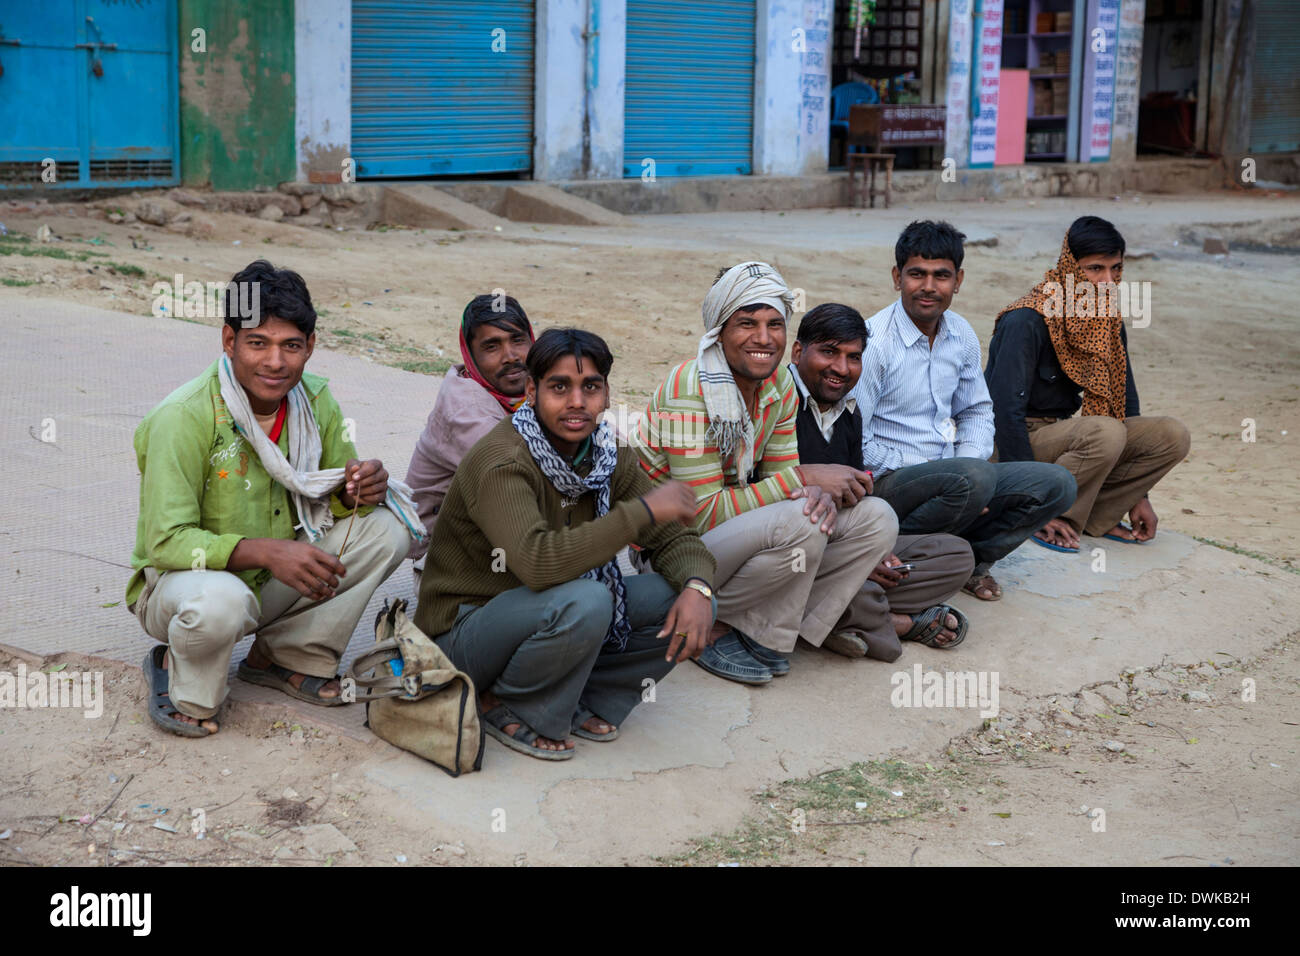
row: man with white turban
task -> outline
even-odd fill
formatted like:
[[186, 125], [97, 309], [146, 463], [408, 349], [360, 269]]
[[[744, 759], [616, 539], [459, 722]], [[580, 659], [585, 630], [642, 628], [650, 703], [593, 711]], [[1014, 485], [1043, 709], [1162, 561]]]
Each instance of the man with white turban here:
[[773, 266], [751, 260], [721, 272], [703, 303], [704, 332], [696, 358], [675, 366], [652, 397], [632, 439], [647, 473], [653, 481], [680, 480], [692, 486], [698, 503], [694, 525], [717, 560], [717, 618], [710, 645], [695, 660], [710, 673], [746, 684], [762, 684], [789, 671], [788, 656], [799, 637], [817, 647], [832, 633], [869, 573], [893, 548], [898, 519], [887, 504], [871, 496], [872, 480], [868, 472], [799, 463], [796, 431], [799, 395], [783, 358], [794, 296]]

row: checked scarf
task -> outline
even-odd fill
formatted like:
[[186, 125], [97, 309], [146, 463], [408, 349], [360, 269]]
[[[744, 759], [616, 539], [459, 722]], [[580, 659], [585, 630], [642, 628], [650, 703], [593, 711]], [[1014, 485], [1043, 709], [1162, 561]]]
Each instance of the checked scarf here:
[[[592, 436], [595, 461], [586, 478], [578, 476], [555, 449], [543, 431], [532, 406], [525, 403], [510, 417], [514, 427], [524, 440], [534, 460], [544, 475], [561, 495], [575, 499], [588, 492], [596, 493], [596, 517], [601, 518], [609, 512], [611, 500], [611, 481], [618, 459], [617, 443], [607, 424], [602, 422]], [[614, 616], [605, 640], [624, 650], [631, 632], [627, 616], [626, 586], [615, 558], [598, 567], [588, 570], [581, 577], [599, 581], [611, 591], [614, 603]]]

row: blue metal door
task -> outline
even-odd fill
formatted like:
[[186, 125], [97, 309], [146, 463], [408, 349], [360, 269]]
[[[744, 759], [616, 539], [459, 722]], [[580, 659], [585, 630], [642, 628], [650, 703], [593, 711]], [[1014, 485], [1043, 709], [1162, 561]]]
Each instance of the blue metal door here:
[[107, 0], [52, 0], [42, 4], [4, 2], [0, 15], [0, 188], [71, 188], [99, 186], [145, 187], [177, 184], [179, 176], [176, 0], [134, 0], [129, 4]]
[[525, 171], [532, 167], [533, 121], [534, 3], [530, 0], [352, 0], [352, 148], [359, 178], [399, 177]]
[[655, 177], [752, 173], [753, 99], [755, 56], [755, 5], [753, 0], [712, 0], [706, 4], [690, 0], [627, 0], [624, 160], [624, 177], [639, 177], [652, 169]]

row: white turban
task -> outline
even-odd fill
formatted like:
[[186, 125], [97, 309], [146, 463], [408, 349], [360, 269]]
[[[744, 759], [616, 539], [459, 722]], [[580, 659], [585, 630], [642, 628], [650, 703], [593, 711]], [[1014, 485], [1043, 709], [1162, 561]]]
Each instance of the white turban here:
[[707, 437], [717, 442], [722, 459], [733, 455], [740, 485], [746, 485], [753, 463], [755, 438], [753, 423], [726, 359], [720, 339], [723, 325], [737, 310], [749, 306], [766, 305], [778, 310], [787, 321], [792, 315], [794, 296], [779, 273], [767, 263], [752, 261], [739, 264], [726, 271], [705, 296], [702, 307], [705, 333], [699, 342], [698, 357], [699, 377], [710, 422]]

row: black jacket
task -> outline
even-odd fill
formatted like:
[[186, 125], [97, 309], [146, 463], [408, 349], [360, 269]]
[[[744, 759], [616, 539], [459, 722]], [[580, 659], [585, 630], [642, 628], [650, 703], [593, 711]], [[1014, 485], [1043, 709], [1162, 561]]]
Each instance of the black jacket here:
[[[995, 442], [999, 461], [1033, 461], [1034, 457], [1025, 421], [1026, 417], [1069, 418], [1078, 412], [1082, 404], [1082, 387], [1071, 380], [1062, 369], [1043, 317], [1039, 312], [1027, 307], [1009, 312], [998, 322], [989, 346], [985, 378], [993, 402], [996, 433]], [[1126, 362], [1126, 417], [1137, 417], [1140, 413], [1139, 400], [1127, 347], [1126, 329], [1121, 323], [1121, 336]]]

